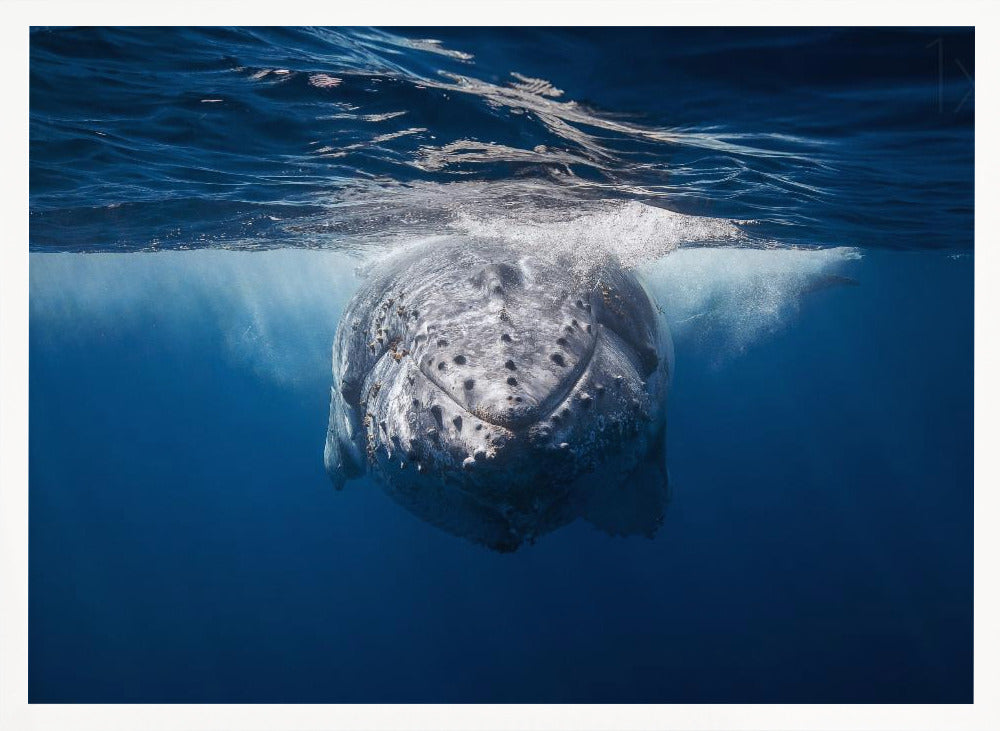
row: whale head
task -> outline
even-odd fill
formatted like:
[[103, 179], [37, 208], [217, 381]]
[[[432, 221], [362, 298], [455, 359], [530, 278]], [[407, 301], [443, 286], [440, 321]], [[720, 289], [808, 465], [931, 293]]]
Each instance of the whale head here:
[[[355, 297], [342, 319], [334, 348], [334, 384], [326, 461], [335, 482], [369, 468], [392, 496], [429, 521], [495, 548], [508, 549], [581, 515], [593, 519], [594, 506], [608, 501], [607, 486], [620, 484], [651, 455], [658, 461], [666, 390], [672, 366], [669, 336], [643, 287], [631, 273], [608, 261], [587, 278], [575, 279], [564, 265], [501, 245], [465, 242], [414, 251], [391, 263]], [[620, 513], [628, 499], [613, 507]], [[630, 532], [625, 526], [611, 532]]]

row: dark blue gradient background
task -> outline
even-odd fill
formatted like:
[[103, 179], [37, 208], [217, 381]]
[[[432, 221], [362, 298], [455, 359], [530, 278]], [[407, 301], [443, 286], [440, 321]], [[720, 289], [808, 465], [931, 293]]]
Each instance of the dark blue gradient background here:
[[[165, 29], [34, 30], [31, 50], [30, 697], [31, 702], [972, 702], [973, 641], [973, 108], [956, 57], [972, 72], [972, 31], [746, 29], [353, 31]], [[580, 178], [610, 185], [608, 194], [695, 214], [758, 219], [766, 236], [792, 244], [857, 246], [864, 255], [841, 272], [859, 284], [810, 293], [783, 327], [719, 361], [726, 344], [709, 337], [680, 339], [667, 429], [673, 499], [656, 539], [614, 539], [579, 521], [510, 556], [495, 554], [426, 526], [365, 480], [335, 494], [321, 462], [330, 384], [327, 364], [286, 385], [232, 358], [220, 313], [241, 316], [242, 300], [192, 285], [188, 303], [157, 288], [153, 264], [147, 298], [90, 321], [64, 316], [50, 281], [57, 250], [130, 252], [139, 249], [293, 246], [300, 232], [311, 246], [339, 247], [318, 222], [346, 186], [473, 179], [487, 182], [547, 174], [544, 167], [503, 160], [427, 172], [409, 164], [422, 146], [468, 137], [529, 149], [539, 144], [570, 147], [528, 116], [504, 115], [478, 99], [418, 88], [443, 67], [494, 80], [513, 70], [550, 81], [571, 99], [648, 124], [739, 138], [750, 153], [614, 139], [615, 160], [575, 169]], [[429, 130], [331, 160], [310, 155], [313, 139], [344, 147], [364, 134], [362, 122], [322, 121], [325, 89], [297, 82], [249, 88], [246, 76], [263, 67], [343, 74], [341, 90], [368, 113], [406, 108], [397, 126]], [[314, 328], [281, 341], [325, 358], [348, 287]], [[475, 56], [473, 64], [399, 44], [399, 39], [430, 37]], [[368, 92], [348, 68], [384, 73], [384, 94]], [[937, 38], [947, 54], [939, 108]]]

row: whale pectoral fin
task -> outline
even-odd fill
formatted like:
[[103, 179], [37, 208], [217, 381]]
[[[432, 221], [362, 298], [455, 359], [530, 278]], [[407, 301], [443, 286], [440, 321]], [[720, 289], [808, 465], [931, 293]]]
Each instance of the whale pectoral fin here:
[[350, 449], [334, 435], [328, 435], [324, 451], [324, 464], [329, 477], [336, 491], [342, 489], [347, 480], [356, 478], [361, 476], [362, 472], [351, 457]]
[[354, 441], [350, 425], [346, 415], [342, 396], [335, 389], [332, 394], [327, 436], [324, 451], [324, 465], [335, 489], [342, 489], [347, 480], [359, 477], [364, 473], [364, 465], [359, 448]]
[[670, 498], [669, 479], [665, 461], [664, 439], [660, 438], [654, 448], [622, 479], [591, 492], [581, 510], [582, 517], [597, 527], [612, 535], [620, 536], [641, 535], [652, 537], [662, 524], [667, 504]]

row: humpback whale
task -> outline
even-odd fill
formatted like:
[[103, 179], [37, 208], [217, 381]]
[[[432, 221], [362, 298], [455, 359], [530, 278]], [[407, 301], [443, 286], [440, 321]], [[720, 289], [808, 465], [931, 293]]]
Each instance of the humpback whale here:
[[502, 242], [459, 239], [418, 245], [383, 263], [350, 301], [339, 323], [332, 351], [333, 383], [324, 461], [335, 487], [369, 472], [390, 496], [423, 519], [447, 531], [499, 551], [510, 551], [580, 517], [614, 535], [653, 534], [660, 524], [668, 497], [664, 444], [666, 396], [673, 368], [672, 341], [665, 323], [638, 277], [609, 257], [583, 276], [574, 276], [568, 262], [544, 252], [527, 252]]

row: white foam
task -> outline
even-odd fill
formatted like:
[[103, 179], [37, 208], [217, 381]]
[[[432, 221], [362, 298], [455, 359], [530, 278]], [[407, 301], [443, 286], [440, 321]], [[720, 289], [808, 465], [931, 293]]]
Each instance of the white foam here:
[[611, 256], [630, 269], [657, 260], [685, 245], [734, 244], [745, 241], [746, 237], [735, 221], [725, 219], [690, 216], [633, 201], [580, 208], [556, 219], [532, 218], [519, 211], [514, 215], [496, 215], [489, 218], [461, 215], [452, 226], [471, 235], [508, 241], [528, 253], [570, 261], [576, 275], [585, 275]]
[[582, 197], [572, 186], [558, 186], [546, 181], [525, 180], [487, 183], [415, 184], [379, 192], [358, 190], [337, 203], [334, 216], [342, 233], [336, 245], [370, 256], [405, 247], [415, 239], [452, 235], [504, 241], [532, 255], [568, 262], [569, 270], [578, 276], [589, 272], [610, 257], [631, 268], [647, 263], [685, 246], [756, 246], [775, 245], [748, 234], [753, 222], [687, 215], [633, 200], [605, 200]]
[[850, 284], [848, 264], [861, 258], [860, 252], [855, 248], [839, 247], [826, 249], [756, 249], [738, 248], [682, 249], [659, 261], [647, 265], [642, 270], [650, 290], [666, 316], [679, 348], [686, 339], [711, 340], [718, 351], [716, 360], [720, 362], [745, 351], [750, 345], [782, 329], [797, 312], [801, 297], [824, 287]]

